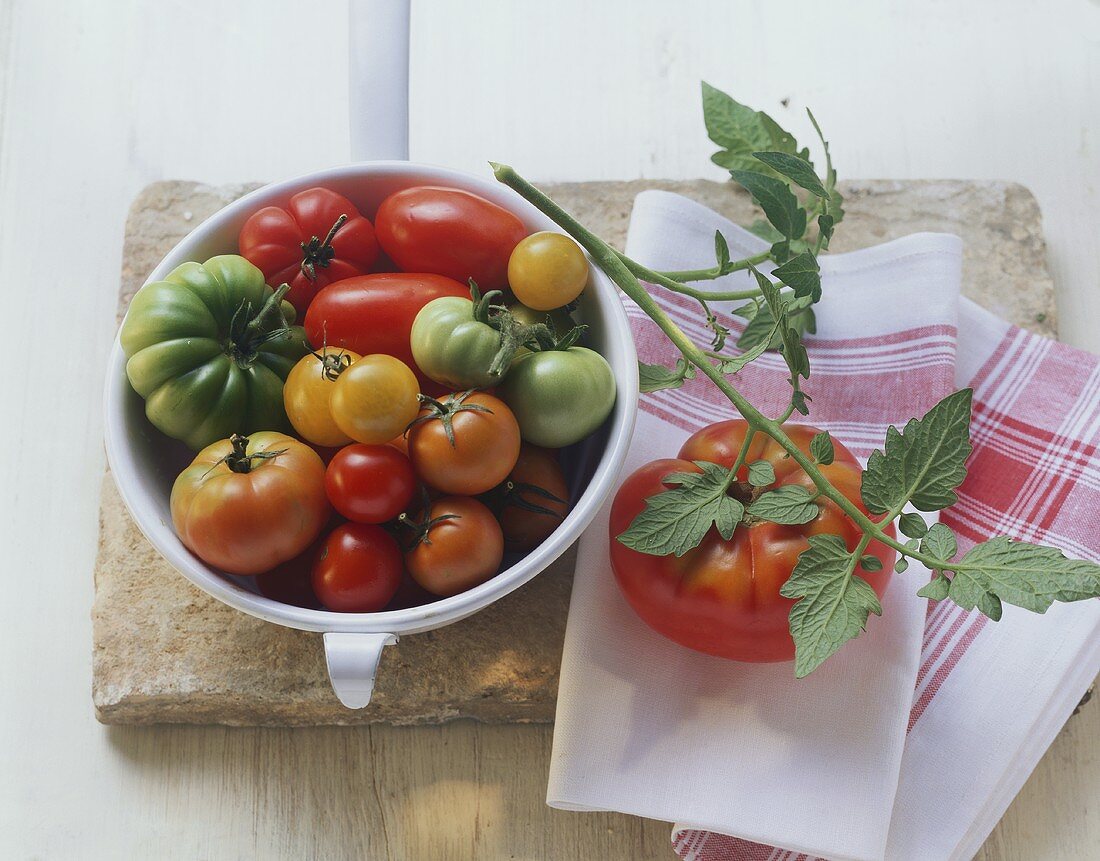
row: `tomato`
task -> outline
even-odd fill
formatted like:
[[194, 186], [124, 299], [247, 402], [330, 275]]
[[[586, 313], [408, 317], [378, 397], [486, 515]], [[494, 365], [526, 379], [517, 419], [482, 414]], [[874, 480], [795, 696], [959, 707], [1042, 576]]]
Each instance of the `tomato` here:
[[235, 436], [204, 448], [175, 480], [169, 501], [173, 524], [183, 544], [205, 562], [230, 574], [251, 575], [269, 570], [303, 552], [318, 535], [331, 514], [324, 487], [325, 468], [319, 456], [305, 444], [278, 432], [258, 432], [249, 437]]
[[523, 551], [532, 549], [548, 537], [562, 521], [569, 508], [569, 492], [565, 477], [555, 452], [524, 443], [515, 466], [504, 483], [491, 494], [491, 501], [503, 531], [506, 550]]
[[[439, 275], [399, 273], [380, 273], [349, 279], [332, 284], [320, 292], [306, 313], [304, 323], [306, 333], [315, 346], [326, 345], [352, 350], [363, 355], [383, 353], [396, 357], [417, 372], [422, 385], [429, 379], [416, 368], [410, 344], [411, 329], [418, 312], [432, 300], [444, 296], [469, 298], [470, 291], [467, 285]], [[446, 393], [437, 387], [429, 386], [423, 389], [427, 393], [436, 395]]]
[[489, 306], [499, 293], [493, 292], [472, 302], [470, 298], [444, 297], [429, 302], [417, 315], [411, 331], [411, 345], [414, 359], [418, 367], [433, 380], [455, 390], [495, 386], [507, 370], [516, 349], [503, 346], [502, 332], [489, 324]]
[[312, 567], [323, 545], [325, 536], [322, 529], [322, 535], [300, 554], [268, 571], [256, 575], [254, 581], [260, 594], [273, 600], [290, 605], [313, 609], [321, 609], [321, 605], [313, 591], [311, 580]]
[[403, 363], [390, 355], [378, 354], [362, 357], [340, 373], [333, 388], [330, 404], [330, 412], [338, 428], [350, 438], [361, 443], [383, 445], [403, 431], [417, 416], [419, 409], [419, 386], [414, 373]]
[[340, 612], [375, 612], [384, 608], [398, 591], [403, 571], [402, 553], [396, 540], [381, 527], [373, 524], [347, 523], [336, 528], [327, 538], [314, 564], [312, 572], [312, 586], [317, 597], [327, 609]]
[[325, 188], [311, 188], [294, 195], [285, 208], [273, 206], [264, 207], [251, 215], [242, 227], [238, 242], [241, 255], [261, 269], [268, 284], [275, 288], [287, 282], [291, 288], [287, 297], [297, 310], [304, 313], [317, 293], [328, 283], [368, 272], [378, 257], [378, 246], [373, 226], [346, 197]]
[[283, 391], [284, 404], [288, 417], [296, 432], [305, 440], [317, 446], [328, 448], [346, 445], [353, 440], [336, 425], [330, 411], [330, 404], [336, 381], [341, 373], [362, 357], [358, 354], [348, 350], [326, 348], [321, 354], [310, 354], [300, 359], [288, 376]]
[[500, 389], [501, 396], [514, 412], [525, 441], [549, 448], [561, 448], [580, 441], [600, 427], [610, 414], [616, 399], [616, 383], [610, 367], [598, 353], [586, 348], [573, 346], [566, 349], [546, 350], [519, 356], [513, 363]]
[[[743, 442], [747, 426], [743, 420], [729, 420], [702, 429], [685, 442], [677, 458], [654, 461], [639, 468], [621, 486], [612, 505], [609, 528], [612, 566], [617, 582], [630, 605], [650, 627], [678, 643], [701, 652], [735, 660], [757, 662], [791, 660], [794, 656], [794, 644], [790, 635], [788, 617], [794, 601], [779, 595], [810, 535], [832, 534], [841, 536], [852, 550], [862, 537], [859, 528], [831, 501], [819, 498], [820, 514], [806, 525], [786, 526], [764, 521], [738, 525], [731, 539], [725, 541], [713, 527], [698, 546], [680, 557], [660, 557], [636, 552], [616, 540], [645, 506], [646, 499], [669, 488], [662, 480], [672, 472], [699, 472], [695, 459], [731, 467]], [[813, 489], [812, 481], [776, 442], [762, 434], [755, 435], [746, 462], [765, 460], [773, 466], [777, 486], [796, 484]], [[835, 462], [820, 468], [845, 497], [865, 511], [860, 495], [861, 468], [853, 455], [834, 439]], [[876, 541], [867, 550], [884, 564], [879, 572], [856, 569], [881, 598], [892, 572], [896, 552]], [[819, 430], [807, 425], [787, 425], [783, 428], [801, 450], [809, 453], [810, 441]], [[744, 501], [768, 489], [737, 483], [731, 490]], [[747, 465], [736, 475], [739, 482], [747, 482]]]
[[120, 333], [121, 345], [128, 359], [125, 369], [132, 388], [145, 399], [146, 416], [160, 431], [197, 451], [232, 434], [266, 430], [289, 430], [282, 397], [283, 382], [300, 357], [309, 351], [302, 328], [287, 325], [287, 318], [293, 319], [293, 309], [265, 284], [261, 271], [238, 255], [221, 255], [200, 264], [191, 262], [179, 265], [162, 281], [147, 284], [134, 296]]
[[430, 186], [419, 186], [396, 192], [383, 201], [375, 215], [378, 240], [386, 254], [404, 271], [437, 273], [464, 283], [472, 278], [483, 290], [502, 289], [506, 284], [509, 257], [527, 231], [520, 219], [509, 211], [473, 193], [459, 189]]
[[554, 232], [544, 231], [527, 236], [514, 249], [508, 262], [508, 284], [519, 302], [534, 310], [549, 311], [562, 307], [577, 299], [587, 284], [589, 273], [588, 261], [583, 251], [570, 237]]
[[542, 323], [548, 326], [553, 334], [559, 337], [563, 336], [573, 329], [575, 324], [566, 308], [558, 308], [549, 312], [539, 311], [517, 302], [512, 302], [507, 306], [509, 312], [521, 324], [528, 325]]
[[412, 578], [427, 591], [439, 596], [455, 595], [488, 580], [498, 572], [503, 556], [503, 537], [500, 526], [490, 510], [483, 503], [468, 497], [444, 497], [431, 504], [426, 521], [420, 528], [421, 532], [405, 555], [405, 564]]
[[371, 445], [358, 444], [345, 447], [338, 452], [327, 467], [325, 483], [329, 500], [340, 514], [352, 521], [379, 524], [395, 518], [404, 511], [412, 500], [416, 489], [416, 476], [407, 457], [389, 445]]
[[466, 392], [426, 404], [407, 433], [409, 455], [417, 474], [426, 484], [445, 493], [474, 495], [488, 491], [504, 481], [517, 462], [520, 449], [520, 431], [512, 411], [500, 399], [483, 392]]

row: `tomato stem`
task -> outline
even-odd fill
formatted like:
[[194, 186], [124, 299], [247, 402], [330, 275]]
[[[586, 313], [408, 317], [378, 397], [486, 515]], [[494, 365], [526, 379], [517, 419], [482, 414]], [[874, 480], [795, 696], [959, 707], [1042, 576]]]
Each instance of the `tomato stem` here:
[[330, 229], [323, 240], [314, 235], [308, 241], [300, 243], [303, 256], [300, 266], [300, 270], [310, 282], [316, 281], [316, 265], [326, 269], [335, 255], [335, 250], [332, 246], [332, 242], [340, 229], [348, 220], [347, 214], [341, 214]]
[[262, 462], [273, 459], [286, 452], [286, 449], [275, 451], [267, 451], [248, 453], [249, 436], [234, 433], [230, 438], [232, 450], [212, 466], [211, 470], [223, 463], [234, 473], [246, 474], [252, 471], [256, 466], [256, 461]]

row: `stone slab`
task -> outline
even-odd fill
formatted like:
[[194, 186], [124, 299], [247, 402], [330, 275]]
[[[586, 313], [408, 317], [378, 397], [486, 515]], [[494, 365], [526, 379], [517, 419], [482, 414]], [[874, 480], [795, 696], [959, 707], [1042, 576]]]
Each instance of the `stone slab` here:
[[[552, 722], [575, 548], [524, 587], [470, 618], [438, 630], [408, 637], [384, 650], [373, 702], [361, 712], [343, 709], [328, 686], [320, 635], [292, 630], [251, 618], [210, 598], [175, 572], [136, 530], [109, 475], [104, 478], [93, 612], [93, 699], [98, 719], [109, 724], [183, 723], [240, 725], [433, 724], [464, 717], [490, 722]], [[1049, 336], [1056, 333], [1053, 284], [1049, 273], [1038, 205], [1026, 187], [1004, 182], [874, 180], [842, 184], [848, 214], [833, 247], [838, 251], [860, 248], [919, 230], [958, 233], [965, 241], [964, 292], [1002, 317]], [[136, 198], [127, 221], [118, 317], [163, 255], [196, 224], [256, 184], [215, 187], [173, 180], [150, 185]], [[705, 181], [642, 181], [547, 184], [551, 195], [609, 241], [622, 247], [634, 195], [647, 187], [684, 193], [744, 224], [753, 219], [751, 201], [730, 184]]]

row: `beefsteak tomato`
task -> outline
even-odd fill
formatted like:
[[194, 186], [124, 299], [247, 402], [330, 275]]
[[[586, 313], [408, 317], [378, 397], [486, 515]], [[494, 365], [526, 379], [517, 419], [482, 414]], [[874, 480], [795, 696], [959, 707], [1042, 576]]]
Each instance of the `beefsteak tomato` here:
[[[713, 526], [700, 544], [682, 556], [655, 556], [631, 550], [616, 539], [645, 507], [646, 499], [669, 489], [663, 480], [672, 473], [701, 471], [693, 461], [707, 461], [731, 468], [743, 443], [748, 423], [731, 419], [700, 430], [684, 443], [677, 458], [657, 460], [640, 467], [621, 486], [612, 505], [609, 524], [611, 559], [614, 575], [627, 601], [650, 627], [676, 642], [700, 652], [740, 661], [763, 662], [792, 660], [796, 651], [789, 630], [788, 616], [795, 601], [780, 595], [780, 588], [790, 576], [800, 553], [808, 547], [807, 535], [836, 534], [853, 550], [861, 538], [861, 530], [830, 500], [818, 498], [819, 514], [808, 523], [791, 527], [761, 520], [738, 526], [728, 541]], [[729, 491], [747, 503], [751, 497], [776, 486], [797, 485], [816, 491], [811, 479], [773, 439], [758, 433], [752, 441], [745, 464], [766, 460], [775, 472], [775, 485], [753, 488], [747, 482], [749, 469], [743, 465]], [[853, 454], [834, 440], [834, 462], [819, 467], [843, 495], [865, 512], [860, 494], [861, 468]], [[866, 580], [881, 598], [893, 570], [895, 550], [873, 541], [866, 552], [882, 561], [882, 569], [872, 572], [858, 567], [855, 574]], [[785, 425], [784, 430], [801, 450], [809, 454], [810, 441], [820, 430], [808, 425]]]
[[299, 359], [310, 351], [301, 327], [287, 326], [287, 318], [293, 318], [293, 309], [265, 284], [261, 271], [238, 255], [221, 255], [202, 263], [187, 262], [176, 268], [162, 281], [147, 284], [134, 296], [119, 336], [127, 359], [126, 372], [132, 386], [145, 400], [145, 412], [151, 423], [168, 436], [181, 440], [196, 451], [236, 433], [289, 429], [283, 402], [283, 382]]
[[204, 561], [231, 574], [252, 575], [268, 571], [302, 553], [315, 540], [327, 522], [331, 512], [325, 490], [325, 465], [313, 449], [292, 437], [277, 432], [258, 432], [248, 437], [237, 435], [205, 447], [175, 480], [169, 501], [173, 524], [183, 544]]
[[284, 283], [290, 284], [288, 299], [300, 313], [304, 313], [317, 293], [329, 283], [368, 272], [378, 257], [378, 245], [373, 226], [346, 197], [328, 189], [318, 187], [305, 190], [293, 196], [285, 207], [267, 206], [252, 214], [242, 227], [238, 241], [240, 254], [261, 269], [268, 283], [275, 288]]

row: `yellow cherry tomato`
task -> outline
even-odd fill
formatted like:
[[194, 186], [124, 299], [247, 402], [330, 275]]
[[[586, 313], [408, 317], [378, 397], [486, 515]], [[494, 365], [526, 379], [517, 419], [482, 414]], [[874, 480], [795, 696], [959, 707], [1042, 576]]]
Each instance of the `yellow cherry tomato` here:
[[384, 354], [375, 354], [360, 358], [339, 375], [334, 386], [330, 406], [331, 416], [340, 430], [355, 441], [368, 444], [385, 444], [401, 433], [416, 418], [419, 411], [419, 385], [415, 375], [410, 368], [397, 358]]
[[537, 311], [550, 311], [568, 304], [578, 297], [586, 285], [589, 273], [588, 261], [580, 247], [568, 236], [551, 232], [538, 232], [523, 239], [512, 252], [508, 266], [508, 282], [515, 296], [522, 304]]
[[287, 377], [283, 389], [284, 405], [289, 419], [296, 432], [306, 441], [322, 447], [337, 447], [349, 444], [353, 440], [339, 428], [332, 418], [330, 404], [336, 381], [352, 364], [361, 358], [360, 354], [344, 349], [326, 348], [322, 353], [306, 355], [296, 364]]

